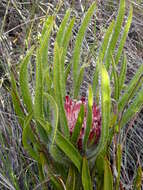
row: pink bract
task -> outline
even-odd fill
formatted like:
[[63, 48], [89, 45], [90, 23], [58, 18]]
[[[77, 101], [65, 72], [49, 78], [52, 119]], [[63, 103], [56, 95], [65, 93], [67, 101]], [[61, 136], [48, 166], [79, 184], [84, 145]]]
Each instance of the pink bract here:
[[[78, 140], [78, 147], [81, 151], [86, 126], [86, 122], [87, 108], [87, 103], [85, 99], [85, 98], [80, 99], [82, 100], [76, 101], [78, 100], [73, 100], [68, 96], [66, 96], [65, 99], [65, 103], [64, 105], [66, 113], [68, 124], [70, 132], [70, 134], [71, 136], [74, 129], [78, 116], [80, 109], [80, 107], [83, 103], [85, 112], [84, 119], [84, 121], [82, 125], [82, 130], [81, 128], [80, 134]], [[92, 112], [92, 128], [91, 128], [88, 142], [90, 145], [91, 141], [93, 144], [97, 144], [99, 140], [101, 131], [101, 116], [99, 108], [97, 107], [95, 103], [93, 103]]]

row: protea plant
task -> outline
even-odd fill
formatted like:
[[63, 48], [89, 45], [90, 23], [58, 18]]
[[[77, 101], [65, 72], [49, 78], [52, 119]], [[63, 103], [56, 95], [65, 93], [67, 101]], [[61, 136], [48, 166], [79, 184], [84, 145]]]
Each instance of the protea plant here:
[[[46, 178], [50, 179], [53, 189], [63, 190], [80, 189], [89, 190], [93, 189], [93, 183], [96, 179], [96, 185], [97, 189], [112, 190], [113, 188], [119, 190], [121, 163], [121, 153], [122, 151], [121, 142], [116, 143], [117, 154], [112, 167], [110, 160], [109, 148], [114, 135], [120, 136], [120, 131], [135, 113], [140, 110], [143, 100], [143, 91], [141, 84], [143, 69], [143, 64], [138, 70], [134, 77], [130, 82], [127, 88], [124, 88], [124, 84], [126, 72], [127, 60], [125, 55], [122, 55], [123, 48], [130, 26], [132, 18], [132, 7], [130, 7], [129, 14], [123, 31], [121, 32], [125, 11], [125, 0], [121, 0], [116, 22], [113, 19], [106, 32], [102, 44], [98, 51], [98, 55], [95, 60], [96, 64], [92, 83], [87, 90], [88, 92], [88, 97], [80, 97], [80, 87], [84, 77], [85, 65], [80, 65], [80, 54], [85, 33], [91, 18], [95, 11], [96, 5], [95, 1], [89, 8], [83, 20], [75, 41], [72, 60], [69, 64], [65, 64], [66, 56], [68, 49], [68, 45], [72, 34], [75, 18], [70, 19], [70, 10], [67, 11], [64, 17], [57, 33], [54, 46], [53, 61], [53, 66], [49, 65], [48, 58], [48, 44], [53, 27], [54, 29], [55, 16], [49, 16], [45, 22], [36, 52], [36, 80], [34, 97], [31, 96], [28, 83], [28, 71], [27, 67], [30, 60], [31, 55], [34, 54], [35, 47], [32, 47], [22, 61], [20, 71], [19, 78], [20, 90], [17, 90], [16, 82], [12, 73], [11, 76], [12, 89], [11, 91], [14, 107], [23, 131], [22, 138], [24, 148], [37, 163], [39, 167], [39, 176], [43, 185], [43, 189], [48, 189]], [[71, 91], [71, 97], [67, 96], [66, 87], [67, 78], [70, 73], [73, 80], [73, 85]], [[119, 73], [117, 69], [119, 61], [122, 61], [122, 66]], [[96, 96], [100, 101], [98, 107], [96, 104]], [[121, 36], [119, 46], [116, 45], [119, 37]], [[132, 99], [132, 104], [127, 105], [130, 99]], [[107, 73], [110, 67], [111, 76]], [[113, 80], [113, 86], [110, 85], [110, 80]], [[116, 112], [113, 106], [116, 105]], [[113, 172], [116, 168], [116, 173]]]
[[[78, 101], [77, 100], [73, 100], [68, 96], [66, 96], [65, 99], [65, 103], [64, 105], [68, 122], [68, 126], [70, 131], [70, 135], [72, 138], [73, 133], [78, 117], [78, 115], [80, 111], [81, 106], [83, 106], [84, 110], [84, 115], [82, 123], [80, 127], [78, 125], [80, 133], [77, 141], [77, 145], [80, 151], [81, 150], [82, 150], [84, 136], [85, 134], [87, 119], [87, 103], [84, 97], [80, 98], [82, 99]], [[101, 114], [99, 108], [97, 107], [95, 103], [94, 103], [92, 107], [92, 124], [89, 135], [88, 140], [88, 144], [92, 145], [93, 144], [97, 144], [100, 137], [101, 125]]]

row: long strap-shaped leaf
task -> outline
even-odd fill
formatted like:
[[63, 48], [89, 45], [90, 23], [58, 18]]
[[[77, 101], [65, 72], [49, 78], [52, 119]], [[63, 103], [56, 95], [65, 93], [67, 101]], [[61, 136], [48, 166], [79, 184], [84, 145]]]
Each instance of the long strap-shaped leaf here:
[[67, 54], [67, 49], [68, 45], [72, 32], [73, 27], [75, 22], [75, 18], [72, 18], [72, 19], [67, 27], [67, 29], [66, 29], [62, 44], [63, 50], [63, 52], [62, 59], [64, 63], [66, 52]]
[[70, 16], [70, 10], [68, 9], [63, 19], [61, 24], [60, 25], [56, 38], [56, 41], [59, 47], [61, 47], [62, 46], [65, 34], [65, 32], [66, 26]]
[[48, 16], [44, 22], [44, 24], [42, 30], [40, 39], [40, 43], [42, 43], [42, 39], [43, 40], [45, 35], [47, 32], [48, 31], [49, 31], [51, 26], [49, 25], [54, 23], [53, 22], [54, 16]]
[[102, 43], [101, 47], [99, 51], [99, 56], [96, 63], [97, 63], [96, 66], [96, 70], [93, 77], [93, 94], [95, 97], [98, 87], [98, 83], [99, 71], [99, 67], [98, 69], [99, 65], [99, 61], [103, 62], [103, 61], [105, 54], [109, 41], [111, 35], [114, 27], [115, 21], [114, 23], [114, 19], [109, 26], [105, 34], [104, 39]]
[[51, 145], [53, 145], [56, 137], [58, 122], [58, 115], [59, 115], [58, 111], [58, 107], [53, 97], [47, 93], [43, 94], [45, 95], [50, 103], [52, 108], [53, 108], [54, 112], [54, 117], [52, 127], [51, 141]]
[[22, 127], [23, 127], [25, 116], [24, 111], [22, 109], [19, 95], [17, 89], [16, 82], [14, 78], [13, 73], [11, 73], [11, 88], [12, 86], [11, 92], [12, 100], [14, 107], [15, 112], [18, 117], [19, 122], [21, 126]]
[[118, 74], [117, 69], [115, 63], [115, 61], [112, 55], [112, 68], [114, 79], [114, 99], [117, 101], [119, 98], [119, 85]]
[[48, 44], [50, 37], [51, 32], [53, 27], [54, 22], [54, 18], [53, 16], [49, 16], [47, 20], [46, 21], [45, 25], [42, 32], [40, 43], [40, 52], [42, 63], [42, 67], [44, 71], [48, 66]]
[[[53, 81], [49, 71], [49, 68], [48, 68], [44, 71], [43, 82], [45, 82], [43, 85], [45, 84], [46, 87], [46, 89], [48, 93], [52, 94], [53, 93], [52, 84]], [[45, 83], [46, 83], [46, 84]]]
[[39, 160], [39, 157], [37, 153], [32, 147], [30, 144], [31, 142], [34, 143], [35, 143], [35, 138], [30, 127], [30, 123], [32, 119], [33, 115], [31, 112], [27, 117], [25, 121], [25, 122], [22, 135], [22, 140], [24, 147], [28, 152], [30, 156], [32, 156], [35, 160]]
[[143, 75], [143, 65], [141, 65], [135, 74], [133, 78], [130, 82], [122, 97], [120, 99], [118, 104], [118, 108], [119, 112], [121, 112], [125, 105], [128, 103], [129, 99], [131, 99], [134, 95], [137, 90], [141, 85], [142, 84], [140, 80]]
[[134, 189], [137, 190], [141, 190], [142, 186], [142, 174], [143, 170], [142, 172], [142, 167], [140, 164], [136, 172], [136, 176], [134, 182]]
[[[42, 175], [41, 177], [44, 178], [44, 171], [45, 165], [48, 171], [47, 174], [49, 178], [51, 181], [52, 185], [54, 188], [55, 189], [60, 190], [64, 190], [65, 188], [64, 189], [64, 184], [63, 184], [61, 179], [60, 181], [60, 177], [59, 177], [54, 174], [55, 172], [53, 169], [52, 165], [49, 161], [47, 157], [45, 157], [45, 156], [41, 151], [40, 154], [40, 161], [39, 165]], [[43, 189], [44, 189], [46, 188], [43, 184]], [[43, 178], [42, 180], [44, 180]]]
[[111, 106], [111, 100], [110, 93], [111, 95], [110, 85], [110, 81], [107, 70], [106, 69], [104, 65], [100, 65], [100, 69], [101, 83], [101, 103], [102, 119], [102, 123], [101, 134], [99, 142], [96, 148], [90, 150], [90, 149], [87, 151], [88, 159], [92, 160], [90, 161], [95, 161], [96, 157], [103, 151], [106, 145], [108, 139], [109, 131], [110, 116]]
[[119, 82], [119, 96], [120, 94], [120, 93], [123, 87], [125, 81], [127, 68], [127, 58], [125, 53], [123, 57], [122, 64], [120, 73]]
[[115, 21], [113, 20], [110, 24], [105, 34], [101, 47], [99, 51], [99, 59], [102, 63], [105, 55], [105, 53], [106, 52], [108, 45], [109, 41], [113, 31], [115, 25]]
[[[92, 88], [94, 98], [97, 94], [98, 90], [98, 85], [99, 75], [98, 62], [96, 65], [96, 69], [93, 76], [93, 83]], [[97, 61], [99, 61], [98, 59]]]
[[65, 58], [67, 51], [68, 44], [72, 33], [72, 30], [75, 20], [74, 18], [72, 19], [67, 27], [66, 26], [70, 16], [70, 10], [67, 10], [67, 11], [64, 17], [60, 26], [56, 37], [56, 41], [58, 45], [61, 49], [62, 46], [63, 51], [61, 57], [61, 61], [60, 65], [61, 69], [61, 85], [62, 97], [65, 97], [65, 75], [64, 70], [65, 62]]
[[65, 32], [65, 33], [62, 46], [63, 46], [63, 51], [61, 59], [61, 68], [62, 74], [61, 72], [62, 80], [61, 78], [62, 84], [62, 94], [64, 98], [65, 96], [66, 87], [65, 74], [65, 66], [64, 68], [65, 64], [65, 60], [67, 52], [67, 50], [70, 39], [72, 33], [72, 29], [74, 25], [75, 19], [74, 17], [70, 22], [68, 26], [66, 31]]
[[75, 178], [76, 180], [75, 167], [73, 166], [72, 165], [69, 169], [68, 176], [66, 182], [66, 190], [75, 190]]
[[113, 190], [113, 177], [112, 172], [110, 166], [110, 164], [107, 158], [105, 158], [104, 161], [104, 190], [109, 190], [107, 189], [112, 190]]
[[117, 171], [118, 173], [116, 181], [116, 190], [119, 190], [119, 185], [121, 173], [121, 169], [122, 155], [122, 148], [120, 144], [118, 144], [117, 149], [116, 161], [117, 165], [116, 163], [117, 167]]
[[89, 139], [90, 130], [92, 126], [92, 113], [93, 99], [93, 94], [91, 86], [89, 86], [88, 97], [88, 106], [87, 113], [86, 126], [84, 138], [83, 143], [83, 148], [85, 151], [87, 147], [88, 137]]
[[33, 105], [30, 90], [29, 92], [28, 79], [28, 70], [27, 66], [29, 62], [31, 56], [33, 52], [34, 48], [32, 47], [24, 58], [21, 64], [20, 73], [19, 80], [21, 92], [23, 99], [24, 104], [25, 104], [27, 109], [29, 113], [33, 110]]
[[84, 120], [84, 116], [85, 112], [84, 109], [84, 105], [81, 105], [77, 120], [72, 134], [71, 139], [72, 143], [76, 145], [79, 137], [82, 126]]
[[48, 121], [46, 121], [40, 118], [35, 118], [38, 123], [39, 125], [40, 123], [40, 127], [41, 125], [46, 132], [46, 135], [49, 136], [51, 135], [51, 130], [52, 130], [51, 126]]
[[125, 8], [125, 0], [120, 0], [120, 4], [119, 11], [117, 17], [116, 23], [114, 28], [114, 32], [113, 32], [111, 40], [109, 46], [107, 50], [105, 61], [105, 64], [108, 71], [110, 63], [111, 57], [111, 56], [114, 52], [116, 45], [121, 29], [122, 23], [124, 18]]
[[69, 130], [66, 116], [64, 108], [64, 104], [61, 90], [61, 67], [60, 69], [61, 56], [62, 52], [57, 43], [55, 41], [54, 54], [54, 61], [53, 76], [54, 90], [55, 94], [55, 98], [59, 108], [60, 118], [61, 124], [61, 128], [63, 131], [65, 136], [69, 138], [70, 134], [69, 135]]
[[140, 110], [143, 105], [143, 87], [138, 93], [134, 100], [133, 101], [133, 102], [125, 112], [123, 115], [121, 122], [121, 127], [122, 127], [136, 114], [139, 110], [140, 112]]
[[82, 65], [80, 69], [79, 74], [77, 78], [78, 78], [74, 91], [74, 98], [77, 98], [81, 84], [83, 79], [84, 73], [84, 72], [86, 65]]
[[56, 137], [55, 141], [57, 145], [66, 155], [74, 164], [77, 168], [79, 172], [81, 171], [82, 159], [82, 158], [77, 149], [71, 144], [69, 140], [65, 137], [58, 131]]
[[88, 165], [88, 161], [87, 161], [86, 157], [83, 157], [82, 172], [82, 182], [84, 190], [88, 190], [86, 189], [91, 190], [93, 190], [91, 178], [89, 169]]
[[[85, 16], [81, 26], [77, 35], [74, 49], [73, 58], [73, 72], [74, 88], [74, 92], [77, 85], [76, 84], [78, 81], [79, 68], [80, 56], [81, 48], [82, 44], [86, 29], [88, 25], [92, 15], [93, 15], [94, 11], [96, 7], [96, 3], [94, 2], [90, 7], [88, 10], [87, 14]], [[76, 98], [78, 97], [73, 97]]]
[[126, 25], [125, 25], [122, 37], [121, 38], [120, 42], [116, 56], [115, 61], [115, 62], [117, 65], [121, 56], [124, 45], [129, 31], [132, 20], [133, 10], [132, 5], [130, 8], [129, 14]]
[[41, 50], [37, 49], [36, 66], [36, 81], [35, 92], [34, 107], [34, 114], [36, 118], [43, 118], [44, 114], [43, 113], [43, 79], [42, 64], [41, 56], [40, 51]]
[[71, 70], [72, 63], [70, 62], [67, 66], [65, 70], [64, 76], [65, 78], [65, 85], [69, 74]]

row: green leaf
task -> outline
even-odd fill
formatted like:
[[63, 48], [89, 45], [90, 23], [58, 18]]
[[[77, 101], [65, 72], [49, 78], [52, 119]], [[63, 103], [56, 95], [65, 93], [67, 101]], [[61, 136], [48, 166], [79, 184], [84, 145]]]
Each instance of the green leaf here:
[[49, 31], [51, 26], [49, 25], [52, 25], [54, 20], [54, 16], [48, 16], [44, 22], [44, 23], [41, 34], [40, 40], [41, 44], [43, 39], [44, 39], [45, 34], [48, 35], [46, 34], [48, 30]]
[[74, 91], [74, 99], [77, 99], [80, 88], [81, 84], [83, 80], [84, 72], [86, 65], [83, 65], [80, 69], [79, 76], [78, 74], [78, 78]]
[[28, 51], [27, 55], [24, 58], [21, 64], [20, 73], [19, 80], [21, 92], [23, 99], [24, 104], [25, 104], [28, 111], [29, 112], [31, 112], [33, 109], [33, 105], [31, 97], [31, 94], [29, 90], [28, 81], [28, 68], [27, 68], [29, 61], [34, 49], [34, 47], [33, 47]]
[[58, 45], [56, 41], [55, 43], [54, 50], [54, 58], [53, 73], [53, 82], [54, 86], [55, 98], [59, 104], [61, 100], [61, 82], [60, 84], [61, 76], [61, 69], [60, 64], [62, 63], [60, 63], [62, 51]]
[[42, 64], [42, 69], [45, 70], [48, 66], [48, 46], [51, 32], [53, 28], [54, 22], [54, 18], [53, 16], [49, 16], [45, 23], [42, 33], [40, 41], [40, 48], [39, 48]]
[[[33, 115], [33, 113], [30, 113], [25, 120], [25, 122], [22, 135], [22, 140], [24, 148], [28, 151], [29, 155], [35, 159], [35, 160], [39, 160], [39, 157], [36, 151], [35, 149], [34, 151], [34, 145], [36, 141], [30, 126], [30, 123], [32, 119]], [[33, 143], [33, 147], [32, 149], [31, 143]]]
[[98, 157], [97, 155], [97, 159], [95, 161], [95, 169], [97, 173], [97, 175], [103, 177], [104, 173], [104, 158], [102, 154], [101, 153]]
[[127, 58], [125, 54], [124, 53], [123, 62], [122, 60], [122, 65], [120, 73], [119, 82], [119, 96], [120, 94], [120, 93], [124, 84], [126, 76], [127, 66]]
[[105, 34], [101, 47], [99, 51], [99, 55], [97, 61], [96, 69], [93, 77], [93, 92], [94, 96], [97, 95], [98, 89], [98, 80], [99, 74], [99, 70], [98, 66], [99, 68], [99, 63], [100, 61], [103, 62], [106, 50], [107, 50], [107, 48], [112, 32], [114, 27], [115, 21], [114, 23], [114, 19], [109, 26]]
[[124, 94], [123, 95], [120, 99], [118, 105], [119, 112], [121, 112], [122, 111], [124, 107], [134, 95], [137, 90], [141, 85], [142, 83], [141, 84], [141, 79], [143, 75], [143, 63], [138, 69], [133, 78], [130, 82], [125, 90]]
[[114, 19], [110, 24], [105, 34], [101, 47], [99, 51], [99, 59], [102, 63], [108, 46], [109, 41], [113, 31], [115, 23]]
[[128, 124], [128, 120], [129, 122], [133, 116], [138, 112], [139, 112], [143, 105], [143, 87], [138, 93], [136, 97], [135, 98], [134, 100], [133, 98], [133, 102], [128, 108], [123, 115], [121, 122], [121, 124], [120, 124], [122, 128], [127, 122]]
[[[54, 189], [60, 190], [64, 190], [65, 189], [64, 187], [65, 185], [63, 183], [62, 178], [58, 177], [59, 176], [54, 175], [53, 167], [52, 167], [50, 162], [49, 164], [49, 161], [41, 151], [40, 154], [40, 162], [38, 170], [39, 168], [40, 170], [42, 180], [40, 181], [43, 181], [45, 177], [44, 174], [44, 167], [46, 166], [48, 171], [47, 174], [49, 178], [50, 179], [52, 184], [54, 187]], [[44, 188], [47, 189], [46, 186], [46, 184], [43, 184], [43, 188], [41, 188], [44, 189]], [[41, 166], [42, 164], [42, 168]]]
[[15, 112], [18, 117], [19, 122], [21, 126], [22, 127], [23, 127], [25, 116], [24, 111], [21, 104], [19, 95], [18, 94], [16, 83], [16, 81], [15, 81], [13, 73], [11, 73], [11, 92], [12, 100]]
[[115, 63], [115, 61], [112, 55], [112, 68], [114, 79], [114, 99], [117, 101], [119, 98], [119, 85], [118, 74], [117, 69]]
[[93, 96], [97, 95], [96, 94], [98, 89], [98, 85], [99, 73], [98, 65], [96, 65], [96, 69], [93, 76], [93, 86], [92, 84]]
[[80, 173], [81, 170], [82, 158], [77, 149], [72, 145], [68, 139], [59, 132], [57, 132], [56, 139], [55, 138], [56, 143], [58, 146], [66, 155], [74, 164], [77, 168]]
[[51, 146], [49, 146], [49, 150], [50, 154], [55, 162], [56, 162], [56, 170], [60, 173], [64, 173], [67, 171], [64, 171], [64, 168], [67, 168], [71, 162], [70, 161], [69, 159], [65, 154], [59, 147], [55, 142], [55, 145]]
[[61, 129], [66, 137], [69, 138], [70, 134], [69, 135], [69, 131], [66, 115], [64, 108], [64, 104], [61, 90], [61, 75], [60, 71], [61, 53], [62, 55], [61, 48], [60, 50], [57, 43], [55, 43], [54, 52], [54, 60], [53, 77], [54, 86], [55, 98], [59, 108], [60, 119], [61, 125]]
[[104, 65], [100, 65], [100, 69], [101, 83], [101, 102], [102, 120], [102, 126], [100, 139], [98, 144], [96, 148], [87, 150], [88, 159], [89, 159], [93, 162], [94, 162], [96, 158], [104, 149], [107, 143], [108, 138], [109, 134], [110, 117], [111, 105], [111, 100], [110, 93], [111, 95], [110, 85], [110, 81], [107, 70], [106, 69]]
[[[45, 176], [44, 175], [44, 157], [43, 159], [44, 156], [42, 152], [40, 152], [39, 155], [39, 161], [37, 165], [38, 165], [38, 175], [39, 179], [41, 182], [44, 181]], [[42, 184], [42, 189], [46, 190], [45, 189], [45, 184]]]
[[58, 123], [58, 115], [59, 117], [58, 111], [58, 107], [53, 97], [47, 93], [43, 94], [45, 95], [50, 103], [50, 104], [52, 108], [53, 111], [54, 109], [54, 116], [52, 124], [52, 128], [51, 141], [51, 145], [53, 145], [55, 140], [57, 131]]
[[64, 67], [65, 65], [65, 60], [67, 52], [67, 50], [70, 39], [72, 33], [72, 29], [74, 25], [75, 19], [74, 17], [69, 24], [66, 31], [65, 32], [65, 33], [62, 46], [63, 48], [63, 50], [61, 60], [61, 77], [62, 83], [61, 81], [62, 87], [62, 96], [65, 97], [66, 88], [65, 87], [66, 84], [65, 79], [65, 71], [64, 73], [65, 69]]
[[62, 47], [61, 61], [60, 64], [60, 72], [61, 74], [60, 73], [61, 80], [60, 78], [61, 82], [61, 89], [62, 97], [65, 97], [65, 79], [64, 72], [65, 58], [67, 51], [68, 44], [72, 33], [72, 30], [75, 20], [74, 18], [72, 19], [67, 27], [66, 26], [70, 16], [70, 10], [67, 10], [67, 11], [63, 19], [58, 31], [56, 38], [56, 42], [58, 45], [60, 49]]
[[[50, 94], [52, 90], [51, 91], [52, 81], [52, 77], [50, 75], [50, 69], [48, 61], [48, 51], [50, 36], [53, 28], [55, 17], [53, 16], [48, 16], [48, 17], [45, 22], [43, 27], [41, 35], [40, 40], [39, 55], [41, 56], [42, 72], [43, 76], [42, 78], [43, 84], [43, 89], [48, 91]], [[45, 103], [43, 103], [45, 107], [43, 108], [48, 107], [45, 101], [43, 102]], [[44, 111], [45, 113], [45, 108]]]
[[80, 109], [76, 123], [72, 134], [71, 139], [72, 143], [76, 145], [78, 140], [78, 136], [79, 137], [82, 126], [84, 119], [84, 112], [85, 114], [84, 109], [84, 105], [82, 105], [81, 104]]
[[96, 189], [98, 190], [102, 189], [103, 190], [104, 184], [104, 158], [102, 154], [100, 154], [96, 159], [92, 169], [92, 179], [94, 179], [96, 175]]
[[34, 107], [34, 116], [37, 118], [42, 118], [44, 117], [43, 110], [43, 80], [42, 63], [41, 56], [39, 48], [37, 51], [36, 60], [36, 81], [35, 92]]
[[91, 178], [89, 169], [88, 165], [88, 161], [87, 161], [86, 157], [83, 157], [82, 172], [82, 182], [84, 190], [93, 190]]
[[86, 126], [84, 138], [83, 143], [83, 148], [85, 151], [87, 147], [88, 137], [89, 139], [90, 130], [92, 126], [92, 113], [93, 99], [93, 95], [92, 88], [93, 87], [89, 86], [89, 89], [88, 94], [89, 92], [88, 97], [88, 102], [87, 117]]
[[118, 144], [117, 149], [117, 156], [116, 160], [117, 166], [117, 171], [118, 175], [116, 181], [116, 190], [119, 190], [119, 188], [120, 176], [121, 168], [122, 154], [122, 149], [120, 144]]
[[73, 64], [69, 63], [65, 70], [65, 75], [64, 73], [65, 79], [65, 85], [69, 74], [71, 70], [71, 65]]
[[[45, 87], [46, 85], [45, 89], [46, 89], [48, 93], [52, 94], [53, 93], [52, 84], [52, 78], [49, 72], [49, 68], [48, 68], [44, 71], [43, 80], [45, 83]], [[44, 85], [44, 84], [43, 83], [43, 85]]]
[[64, 39], [66, 27], [66, 25], [68, 21], [70, 16], [70, 12], [71, 12], [69, 8], [66, 12], [66, 13], [59, 27], [59, 28], [58, 32], [56, 36], [56, 41], [59, 47], [62, 47]]
[[140, 165], [137, 170], [136, 179], [135, 177], [134, 184], [134, 189], [137, 190], [141, 190], [142, 184], [142, 168]]
[[118, 49], [115, 60], [115, 62], [117, 65], [119, 61], [121, 56], [124, 45], [129, 31], [132, 20], [133, 12], [133, 8], [134, 7], [130, 6], [129, 16], [128, 17], [127, 22], [124, 28], [123, 35], [122, 35]]
[[[35, 91], [34, 108], [34, 117], [39, 119], [39, 118], [43, 120], [44, 120], [44, 110], [43, 93], [44, 89], [43, 80], [44, 75], [43, 72], [42, 59], [41, 55], [40, 48], [37, 49], [36, 60], [36, 82]], [[36, 129], [42, 141], [47, 144], [47, 141], [48, 139], [44, 129], [37, 123], [37, 125]]]
[[75, 190], [75, 180], [76, 176], [74, 167], [72, 165], [69, 169], [68, 176], [66, 182], [66, 190]]
[[96, 3], [94, 2], [90, 7], [87, 12], [82, 23], [76, 38], [74, 50], [73, 57], [73, 72], [74, 88], [74, 92], [75, 90], [75, 89], [77, 86], [79, 71], [79, 70], [80, 54], [83, 41], [83, 40], [85, 33], [86, 30], [92, 16], [96, 7]]
[[113, 190], [113, 177], [112, 172], [110, 166], [110, 164], [107, 158], [105, 158], [104, 161], [104, 190], [110, 189], [108, 190]]
[[47, 135], [51, 135], [51, 125], [47, 122], [49, 121], [46, 121], [40, 118], [36, 118], [36, 121], [42, 126], [45, 131], [46, 131]]
[[51, 175], [51, 179], [50, 177], [52, 184], [53, 185], [55, 190], [65, 190], [65, 185], [61, 182], [63, 182], [61, 178], [59, 177], [57, 177], [53, 175], [52, 177]]
[[114, 29], [111, 40], [110, 39], [110, 43], [107, 49], [107, 51], [105, 61], [105, 65], [108, 71], [109, 68], [111, 57], [112, 54], [113, 56], [116, 45], [121, 29], [124, 17], [125, 11], [125, 0], [120, 0], [120, 5], [118, 13], [117, 18]]
[[72, 30], [75, 22], [75, 18], [72, 18], [72, 19], [67, 27], [66, 32], [65, 30], [65, 35], [63, 37], [62, 48], [63, 46], [63, 54], [62, 59], [64, 63], [66, 52], [67, 54], [67, 49], [70, 39], [70, 38], [72, 34]]

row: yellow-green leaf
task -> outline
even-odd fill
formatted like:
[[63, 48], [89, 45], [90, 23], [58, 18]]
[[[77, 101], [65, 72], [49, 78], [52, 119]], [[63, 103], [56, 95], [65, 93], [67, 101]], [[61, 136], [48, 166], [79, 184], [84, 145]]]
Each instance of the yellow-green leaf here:
[[89, 139], [90, 130], [92, 126], [92, 113], [93, 99], [93, 95], [92, 88], [93, 87], [89, 86], [88, 94], [89, 92], [88, 97], [88, 106], [87, 113], [87, 117], [86, 121], [87, 119], [85, 133], [83, 143], [83, 148], [85, 151], [87, 147], [88, 137]]
[[93, 190], [92, 183], [92, 182], [89, 169], [88, 162], [86, 158], [87, 157], [83, 157], [82, 170], [82, 183], [84, 190]]
[[120, 175], [121, 169], [122, 154], [122, 152], [121, 145], [119, 144], [118, 143], [117, 150], [116, 160], [117, 166], [117, 173], [116, 186], [116, 190], [120, 190], [119, 189]]
[[56, 137], [55, 142], [56, 140], [56, 143], [58, 146], [66, 155], [74, 164], [77, 168], [79, 172], [81, 171], [82, 159], [81, 155], [80, 154], [76, 148], [71, 144], [69, 140], [65, 137], [58, 131]]
[[72, 166], [69, 168], [68, 175], [66, 182], [66, 190], [75, 190], [75, 183], [76, 175], [74, 166]]
[[95, 148], [87, 150], [88, 159], [89, 159], [93, 162], [94, 162], [96, 158], [104, 149], [107, 143], [108, 138], [109, 134], [110, 121], [111, 103], [111, 97], [110, 81], [107, 70], [103, 64], [101, 64], [99, 68], [100, 68], [101, 86], [101, 102], [102, 120], [102, 126], [100, 139], [98, 144]]
[[107, 158], [105, 156], [104, 161], [104, 190], [113, 190], [113, 179], [112, 170], [111, 172], [110, 164]]
[[115, 62], [117, 65], [121, 56], [124, 45], [129, 31], [132, 20], [133, 11], [133, 7], [131, 5], [130, 9], [129, 14], [126, 25], [125, 25], [122, 37], [121, 38], [120, 42], [116, 56], [115, 61]]
[[87, 12], [84, 18], [79, 30], [76, 38], [74, 50], [73, 57], [73, 72], [74, 88], [74, 92], [77, 85], [79, 72], [80, 68], [79, 70], [80, 64], [79, 65], [80, 61], [80, 57], [81, 49], [83, 41], [83, 40], [85, 33], [86, 30], [92, 16], [96, 7], [96, 3], [94, 2], [90, 7]]
[[28, 69], [27, 67], [30, 60], [30, 58], [33, 52], [34, 48], [33, 46], [28, 52], [27, 54], [22, 61], [21, 64], [19, 79], [20, 86], [21, 92], [23, 99], [24, 104], [25, 104], [27, 109], [29, 113], [33, 110], [33, 105], [30, 90], [29, 92], [28, 79]]
[[136, 179], [135, 177], [134, 184], [134, 189], [137, 190], [141, 190], [142, 182], [142, 174], [143, 172], [141, 166], [139, 166], [137, 170]]
[[114, 29], [111, 40], [110, 39], [110, 43], [107, 49], [107, 51], [105, 61], [105, 65], [108, 71], [110, 65], [111, 57], [112, 54], [113, 56], [114, 52], [118, 38], [121, 30], [124, 17], [125, 11], [125, 0], [120, 0], [120, 5], [118, 13], [117, 18]]
[[15, 78], [14, 80], [14, 76], [12, 72], [11, 75], [11, 92], [12, 100], [15, 112], [17, 114], [19, 122], [21, 126], [22, 127], [23, 127], [25, 116], [24, 112], [20, 99], [17, 88]]
[[[34, 148], [35, 140], [35, 138], [32, 131], [30, 127], [30, 123], [32, 119], [33, 115], [33, 113], [30, 113], [27, 117], [25, 121], [25, 122], [22, 135], [22, 140], [24, 147], [28, 152], [30, 156], [32, 156], [35, 160], [39, 160], [39, 156], [37, 152]], [[33, 143], [33, 147], [32, 148], [31, 143]]]

